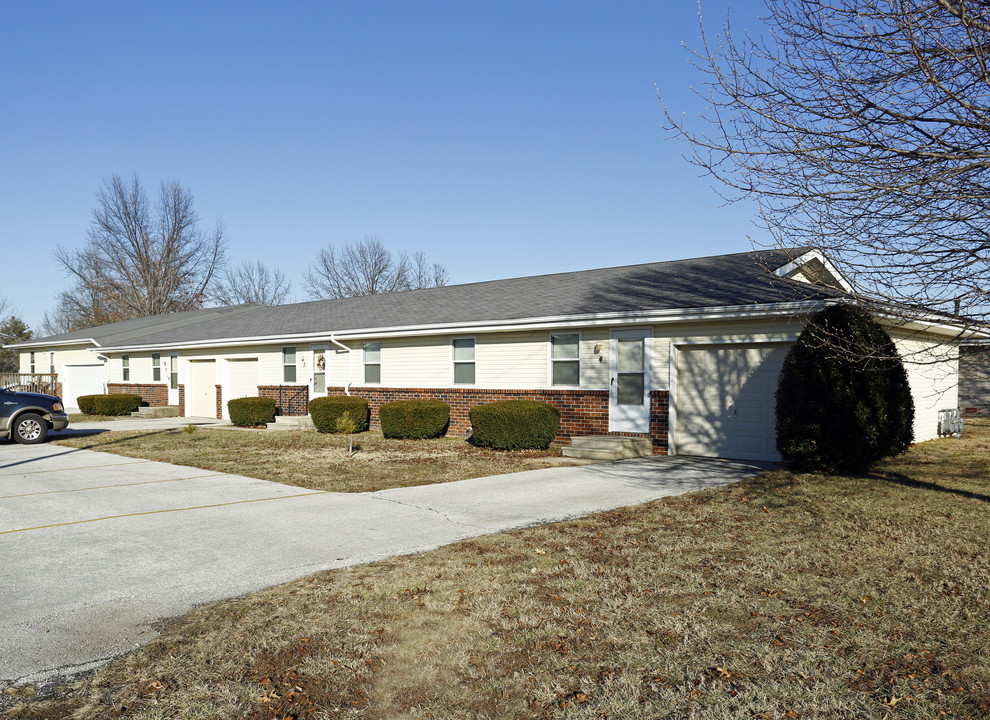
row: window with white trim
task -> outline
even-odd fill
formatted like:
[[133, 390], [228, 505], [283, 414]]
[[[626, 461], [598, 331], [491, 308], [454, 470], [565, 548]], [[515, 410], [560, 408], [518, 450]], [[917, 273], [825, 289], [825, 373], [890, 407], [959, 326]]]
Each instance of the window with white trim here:
[[170, 380], [169, 384], [170, 390], [178, 390], [178, 356], [174, 354], [170, 356], [169, 373]]
[[34, 375], [36, 371], [36, 355], [35, 351], [30, 351], [29, 356], [29, 372]]
[[129, 382], [130, 378], [129, 356], [124, 354], [121, 358], [122, 362], [122, 382]]
[[551, 386], [580, 386], [580, 333], [555, 333], [550, 335], [551, 382]]
[[156, 353], [152, 355], [152, 360], [153, 382], [161, 382], [161, 355]]
[[475, 338], [454, 338], [452, 344], [453, 384], [474, 384], [476, 379], [475, 364]]
[[364, 384], [380, 384], [381, 380], [381, 342], [363, 343]]
[[56, 371], [55, 354], [54, 350], [49, 351], [49, 371], [53, 376]]
[[283, 377], [283, 383], [292, 383], [296, 382], [297, 376], [296, 367], [297, 359], [296, 346], [283, 346], [282, 351]]

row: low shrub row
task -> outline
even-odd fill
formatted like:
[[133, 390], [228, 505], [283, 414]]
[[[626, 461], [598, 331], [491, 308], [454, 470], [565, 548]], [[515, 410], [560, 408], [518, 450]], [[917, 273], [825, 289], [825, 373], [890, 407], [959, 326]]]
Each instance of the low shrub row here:
[[[560, 425], [560, 410], [546, 403], [527, 400], [509, 400], [480, 405], [470, 409], [469, 416], [473, 429], [473, 440], [478, 445], [495, 449], [546, 449], [558, 434]], [[423, 439], [441, 437], [448, 429], [450, 418], [450, 405], [439, 400], [415, 399], [385, 403], [378, 409], [383, 437], [401, 439]], [[357, 433], [367, 430], [370, 422], [368, 400], [354, 396], [317, 397], [309, 403], [309, 411], [317, 430], [326, 433], [338, 432], [337, 420], [347, 413], [358, 425]]]
[[141, 396], [133, 394], [111, 394], [107, 395], [98, 395], [78, 396], [77, 401], [80, 412], [89, 415], [124, 416], [137, 410], [141, 405], [143, 401]]
[[274, 398], [260, 397], [245, 397], [231, 400], [227, 402], [230, 420], [235, 425], [249, 427], [254, 427], [275, 422], [276, 402]]

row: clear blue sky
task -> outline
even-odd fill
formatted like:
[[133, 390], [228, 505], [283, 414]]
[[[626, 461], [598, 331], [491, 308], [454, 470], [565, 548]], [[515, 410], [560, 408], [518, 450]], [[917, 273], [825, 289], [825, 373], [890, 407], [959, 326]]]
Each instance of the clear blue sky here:
[[[687, 148], [665, 137], [655, 83], [671, 107], [695, 113], [702, 108], [689, 89], [702, 81], [680, 44], [698, 45], [697, 6], [692, 2], [303, 2], [128, 2], [7, 2], [0, 5], [0, 244], [4, 264], [0, 290], [33, 328], [68, 281], [51, 256], [58, 243], [71, 248], [84, 242], [99, 185], [108, 175], [137, 173], [152, 193], [162, 179], [175, 179], [191, 190], [206, 229], [223, 219], [233, 261], [261, 259], [291, 277], [295, 299], [305, 300], [301, 275], [320, 246], [378, 234], [394, 250], [418, 251], [447, 266], [455, 283], [748, 250], [748, 236], [760, 237], [751, 206], [724, 206], [706, 178], [680, 157]], [[733, 27], [756, 26], [760, 2], [732, 2]], [[728, 1], [704, 3], [705, 22], [721, 23]]]

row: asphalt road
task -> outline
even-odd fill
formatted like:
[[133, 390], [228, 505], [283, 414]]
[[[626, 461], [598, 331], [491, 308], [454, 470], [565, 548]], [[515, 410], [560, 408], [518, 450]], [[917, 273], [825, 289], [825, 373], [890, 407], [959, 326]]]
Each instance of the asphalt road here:
[[471, 537], [570, 518], [734, 482], [764, 469], [754, 464], [695, 458], [654, 458], [522, 472], [437, 485], [355, 494], [318, 492], [250, 478], [51, 445], [20, 446], [0, 441], [0, 689], [12, 684], [41, 683], [95, 667], [154, 638], [163, 620], [182, 615], [199, 605], [237, 596], [325, 569], [365, 563], [392, 556], [423, 551]]

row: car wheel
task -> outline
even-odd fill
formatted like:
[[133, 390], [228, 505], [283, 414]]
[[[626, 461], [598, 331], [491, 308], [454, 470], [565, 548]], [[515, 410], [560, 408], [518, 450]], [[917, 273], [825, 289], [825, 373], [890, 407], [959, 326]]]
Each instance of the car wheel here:
[[43, 442], [46, 438], [48, 433], [48, 427], [46, 422], [41, 416], [31, 413], [26, 413], [16, 418], [12, 431], [12, 436], [15, 441], [21, 444], [34, 444]]

